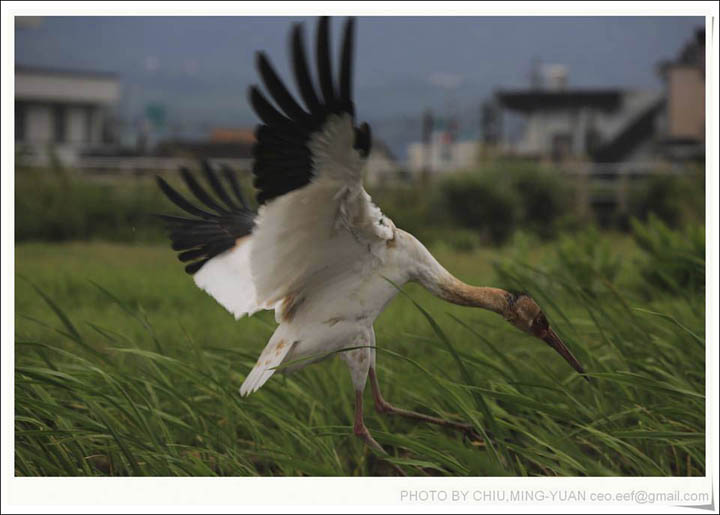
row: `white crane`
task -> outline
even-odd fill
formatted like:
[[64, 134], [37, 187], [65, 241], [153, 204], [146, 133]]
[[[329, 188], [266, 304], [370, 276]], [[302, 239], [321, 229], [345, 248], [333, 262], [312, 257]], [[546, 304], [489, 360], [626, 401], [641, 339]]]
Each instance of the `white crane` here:
[[355, 394], [354, 433], [377, 451], [383, 452], [363, 422], [363, 391], [369, 376], [377, 410], [469, 431], [472, 426], [397, 408], [384, 400], [376, 377], [374, 321], [398, 292], [396, 286], [414, 280], [445, 301], [493, 311], [518, 328], [548, 343], [582, 374], [581, 365], [549, 326], [547, 319], [533, 299], [496, 288], [468, 286], [448, 272], [414, 236], [398, 228], [376, 207], [363, 187], [363, 167], [371, 147], [370, 129], [366, 123], [356, 127], [351, 85], [354, 23], [350, 18], [345, 25], [337, 87], [331, 69], [328, 18], [320, 18], [317, 29], [316, 52], [318, 90], [314, 85], [306, 60], [301, 25], [293, 26], [291, 42], [293, 70], [304, 108], [291, 96], [263, 53], [256, 54], [259, 74], [275, 105], [271, 104], [255, 85], [249, 89], [249, 101], [263, 123], [257, 126], [253, 171], [259, 209], [256, 215], [244, 202], [234, 175], [226, 168], [223, 175], [232, 197], [209, 165], [204, 166], [204, 176], [217, 199], [211, 197], [186, 169], [181, 174], [192, 192], [211, 212], [194, 206], [158, 177], [159, 185], [170, 200], [196, 218], [163, 216], [169, 225], [173, 247], [198, 285], [238, 318], [263, 310], [274, 310], [278, 326], [239, 390], [245, 396], [259, 389], [284, 362], [283, 372], [293, 372], [345, 348], [353, 349], [338, 353], [349, 367]]

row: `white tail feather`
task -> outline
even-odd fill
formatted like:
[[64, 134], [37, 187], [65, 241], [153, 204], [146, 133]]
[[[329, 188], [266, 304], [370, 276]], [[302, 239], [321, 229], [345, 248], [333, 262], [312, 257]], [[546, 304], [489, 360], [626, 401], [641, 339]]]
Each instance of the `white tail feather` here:
[[242, 396], [248, 395], [259, 389], [274, 373], [277, 366], [281, 364], [295, 343], [289, 336], [286, 326], [281, 325], [277, 329], [264, 349], [255, 365], [241, 386], [239, 391]]

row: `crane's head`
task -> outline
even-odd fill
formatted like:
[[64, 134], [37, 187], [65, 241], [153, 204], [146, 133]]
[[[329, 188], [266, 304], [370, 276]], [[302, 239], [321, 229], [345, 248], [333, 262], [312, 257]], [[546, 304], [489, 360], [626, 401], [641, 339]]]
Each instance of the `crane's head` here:
[[549, 325], [548, 320], [536, 302], [528, 294], [511, 294], [511, 298], [504, 314], [504, 318], [513, 325], [523, 331], [543, 341], [549, 345], [555, 350], [578, 372], [587, 380], [589, 380], [585, 374], [583, 367], [573, 355], [567, 347]]

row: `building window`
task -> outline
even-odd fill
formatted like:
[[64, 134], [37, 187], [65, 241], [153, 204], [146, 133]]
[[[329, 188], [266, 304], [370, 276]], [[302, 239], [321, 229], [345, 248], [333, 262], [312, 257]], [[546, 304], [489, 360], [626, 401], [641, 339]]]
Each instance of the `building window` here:
[[15, 102], [15, 140], [20, 142], [25, 140], [26, 126], [26, 118], [27, 112], [25, 103], [21, 102]]
[[85, 142], [90, 143], [92, 142], [92, 131], [93, 113], [93, 109], [90, 105], [85, 108], [84, 127], [84, 138]]
[[54, 137], [54, 142], [59, 143], [64, 143], [66, 140], [66, 111], [65, 106], [59, 105], [55, 105], [53, 111]]

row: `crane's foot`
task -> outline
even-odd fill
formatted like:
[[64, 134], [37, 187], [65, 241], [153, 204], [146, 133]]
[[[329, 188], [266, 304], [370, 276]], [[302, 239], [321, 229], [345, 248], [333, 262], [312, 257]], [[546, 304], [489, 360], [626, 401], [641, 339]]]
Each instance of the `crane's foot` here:
[[461, 431], [469, 438], [480, 438], [480, 435], [472, 425], [468, 423], [463, 423], [423, 414], [421, 413], [396, 407], [381, 398], [376, 401], [376, 408], [378, 412], [385, 414], [400, 416], [446, 427]]
[[382, 456], [387, 456], [388, 454], [383, 448], [372, 436], [366, 426], [356, 424], [353, 429], [355, 435], [364, 441], [366, 445], [374, 451]]
[[465, 437], [475, 441], [482, 440], [482, 436], [478, 432], [472, 424], [458, 422], [428, 415], [417, 412], [396, 407], [384, 400], [380, 391], [374, 368], [370, 368], [369, 373], [375, 404], [376, 410], [380, 413], [400, 416], [462, 431]]
[[[354, 434], [363, 440], [367, 446], [382, 457], [389, 457], [389, 455], [377, 441], [372, 437], [367, 428], [363, 425], [359, 426], [355, 424], [354, 429]], [[401, 476], [407, 476], [403, 469], [394, 463], [388, 462], [389, 465]]]
[[[364, 423], [363, 417], [362, 400], [362, 391], [358, 390], [356, 393], [356, 402], [355, 419], [353, 429], [354, 434], [359, 438], [363, 440], [368, 447], [382, 458], [386, 458], [390, 456], [376, 440], [372, 436]], [[400, 467], [393, 463], [388, 462], [393, 469], [399, 474], [397, 475], [405, 476], [407, 475]]]

